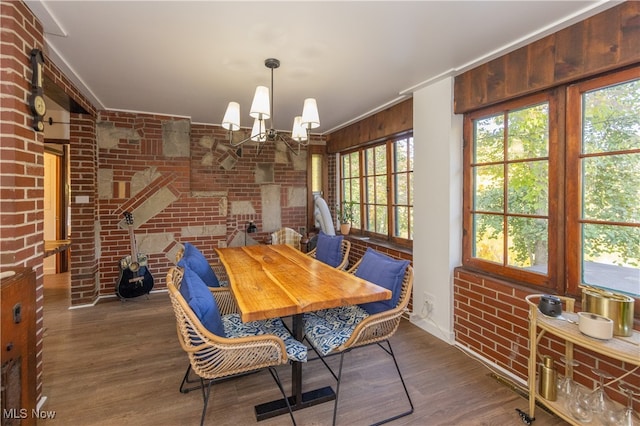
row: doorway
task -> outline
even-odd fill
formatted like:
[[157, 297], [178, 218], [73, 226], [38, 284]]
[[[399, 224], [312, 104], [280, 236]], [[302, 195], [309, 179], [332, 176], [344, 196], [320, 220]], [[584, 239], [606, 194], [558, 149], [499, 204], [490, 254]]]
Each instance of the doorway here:
[[53, 143], [46, 143], [44, 154], [44, 223], [45, 257], [43, 261], [44, 274], [52, 274], [65, 272], [69, 271], [69, 255], [67, 249], [50, 252], [52, 247], [69, 246], [61, 241], [69, 240], [70, 228], [70, 208], [68, 194], [69, 183], [68, 178], [68, 145]]

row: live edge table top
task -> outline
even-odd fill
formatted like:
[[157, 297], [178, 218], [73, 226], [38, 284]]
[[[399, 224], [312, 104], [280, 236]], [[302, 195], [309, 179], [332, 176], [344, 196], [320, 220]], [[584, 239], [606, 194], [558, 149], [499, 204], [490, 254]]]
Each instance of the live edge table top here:
[[289, 245], [278, 245], [257, 245], [216, 249], [227, 272], [232, 291], [244, 322], [263, 319], [287, 316], [350, 304], [357, 304], [390, 299], [391, 291], [345, 272], [334, 268], [305, 254]]

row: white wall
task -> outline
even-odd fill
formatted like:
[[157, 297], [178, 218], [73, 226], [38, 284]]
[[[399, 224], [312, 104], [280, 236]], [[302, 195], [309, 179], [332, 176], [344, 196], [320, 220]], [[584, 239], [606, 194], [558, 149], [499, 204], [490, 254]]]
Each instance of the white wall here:
[[[414, 150], [414, 210], [415, 226], [414, 230], [413, 263], [415, 269], [413, 303], [414, 311], [411, 321], [428, 332], [449, 343], [454, 344], [453, 321], [453, 268], [461, 264], [462, 238], [462, 116], [453, 114], [453, 77], [448, 77], [415, 92], [413, 96]], [[424, 308], [425, 292], [435, 300], [430, 316]]]

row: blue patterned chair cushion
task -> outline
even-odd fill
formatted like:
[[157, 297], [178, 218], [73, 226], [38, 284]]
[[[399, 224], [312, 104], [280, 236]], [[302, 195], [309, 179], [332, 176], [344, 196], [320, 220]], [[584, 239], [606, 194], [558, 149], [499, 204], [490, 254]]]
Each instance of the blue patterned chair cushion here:
[[307, 348], [305, 345], [293, 338], [279, 318], [255, 321], [245, 323], [241, 320], [240, 315], [235, 313], [223, 316], [222, 321], [227, 337], [234, 338], [271, 334], [280, 338], [284, 341], [288, 358], [294, 361], [307, 362]]
[[338, 266], [342, 261], [342, 246], [343, 236], [329, 236], [320, 231], [317, 241], [316, 259], [317, 259], [333, 267]]
[[180, 292], [192, 310], [205, 328], [215, 334], [222, 337], [226, 337], [225, 331], [221, 321], [221, 317], [217, 303], [212, 293], [196, 272], [192, 270], [188, 267], [184, 267], [184, 274], [180, 288]]
[[402, 289], [402, 283], [407, 268], [410, 262], [407, 260], [400, 260], [389, 257], [368, 247], [354, 275], [388, 289], [393, 293], [391, 299], [382, 301], [368, 303], [359, 305], [371, 315], [387, 310], [392, 309], [398, 304]]
[[324, 356], [328, 354], [348, 340], [356, 327], [361, 321], [369, 316], [365, 310], [356, 305], [348, 305], [304, 314], [304, 324], [306, 337], [316, 349]]
[[187, 242], [188, 243], [184, 243], [184, 250], [183, 257], [178, 261], [177, 265], [183, 268], [187, 266], [199, 275], [206, 285], [210, 287], [219, 287], [220, 284], [216, 275], [209, 263], [202, 253], [193, 245]]

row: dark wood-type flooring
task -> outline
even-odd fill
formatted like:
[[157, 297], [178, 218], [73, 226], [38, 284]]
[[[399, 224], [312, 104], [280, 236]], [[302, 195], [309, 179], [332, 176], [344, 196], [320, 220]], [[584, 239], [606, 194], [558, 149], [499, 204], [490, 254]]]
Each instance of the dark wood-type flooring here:
[[[69, 274], [45, 275], [44, 317], [43, 394], [48, 398], [42, 409], [56, 411], [54, 420], [39, 420], [37, 424], [84, 425], [198, 425], [203, 402], [199, 391], [181, 394], [178, 389], [188, 361], [177, 340], [175, 322], [168, 295], [164, 291], [123, 302], [109, 298], [90, 308], [68, 310]], [[404, 320], [391, 342], [415, 405], [414, 414], [391, 423], [395, 425], [523, 425], [515, 409], [527, 410], [527, 401], [510, 387], [492, 377], [486, 367], [460, 350], [430, 335]], [[365, 425], [406, 408], [406, 401], [390, 357], [376, 346], [353, 351], [346, 357], [338, 416], [338, 425]], [[205, 424], [226, 425], [256, 425], [253, 405], [276, 399], [280, 395], [268, 372], [264, 371], [214, 385]], [[334, 404], [330, 402], [295, 412], [298, 425], [330, 425]], [[328, 385], [334, 386], [334, 380], [318, 360], [303, 366], [305, 391]], [[538, 408], [534, 426], [566, 424], [561, 420]], [[259, 422], [263, 426], [291, 424], [288, 415]], [[287, 390], [290, 385], [290, 366], [281, 366], [278, 370]], [[329, 361], [337, 366], [338, 356]]]

